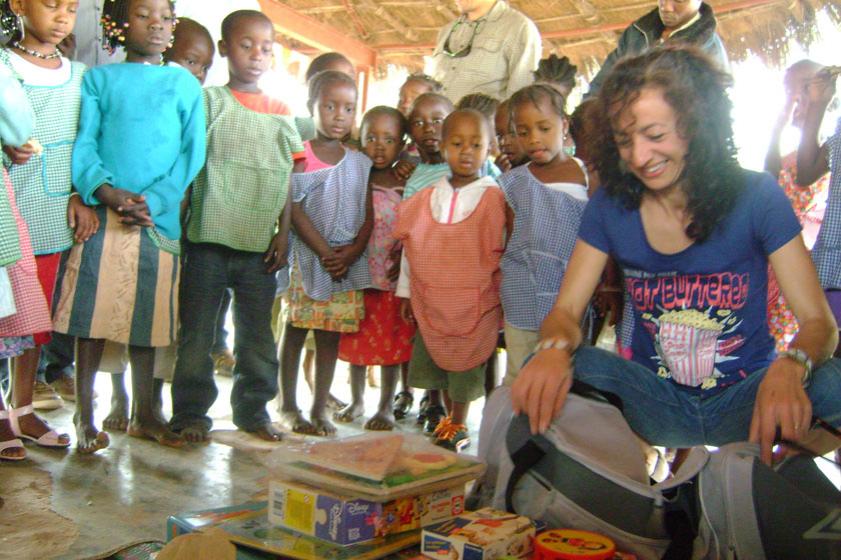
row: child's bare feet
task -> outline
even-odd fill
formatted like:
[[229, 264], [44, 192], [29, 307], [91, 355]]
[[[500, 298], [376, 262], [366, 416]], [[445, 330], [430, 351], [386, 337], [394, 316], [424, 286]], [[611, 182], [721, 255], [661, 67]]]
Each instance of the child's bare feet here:
[[110, 443], [110, 439], [107, 433], [99, 431], [92, 423], [84, 422], [74, 418], [74, 422], [77, 436], [77, 451], [83, 454], [90, 454], [107, 447]]
[[283, 432], [279, 430], [270, 422], [266, 422], [266, 423], [253, 429], [245, 431], [263, 440], [273, 442], [281, 441], [283, 436]]
[[108, 416], [104, 419], [103, 424], [104, 429], [118, 431], [126, 431], [129, 422], [128, 411], [128, 397], [124, 388], [121, 393], [117, 391], [112, 392], [111, 405], [111, 410]]
[[196, 421], [185, 425], [184, 427], [177, 431], [185, 441], [192, 443], [205, 443], [210, 441], [209, 431], [204, 422]]
[[372, 417], [367, 421], [364, 427], [366, 430], [379, 431], [389, 431], [394, 429], [395, 425], [395, 416], [389, 411], [380, 410]]
[[355, 403], [353, 402], [340, 410], [333, 413], [333, 419], [338, 422], [349, 423], [354, 421], [364, 414], [364, 403], [360, 402]]
[[305, 419], [300, 410], [293, 411], [281, 411], [279, 423], [286, 429], [293, 432], [308, 435], [316, 435], [316, 431], [314, 426], [310, 422]]
[[314, 435], [325, 436], [334, 435], [338, 429], [331, 423], [325, 415], [311, 415], [311, 424], [314, 429]]
[[185, 443], [184, 437], [170, 430], [167, 424], [162, 422], [153, 416], [152, 418], [140, 418], [136, 417], [132, 419], [128, 427], [127, 432], [132, 437], [152, 439], [164, 446], [176, 448], [182, 447]]

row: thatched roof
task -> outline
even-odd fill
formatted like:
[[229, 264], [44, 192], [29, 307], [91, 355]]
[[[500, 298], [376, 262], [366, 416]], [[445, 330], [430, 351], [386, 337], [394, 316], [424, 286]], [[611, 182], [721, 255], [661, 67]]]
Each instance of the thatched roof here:
[[[422, 55], [430, 53], [439, 29], [458, 15], [454, 1], [406, 0], [283, 0], [283, 4], [373, 48], [379, 65], [392, 63], [419, 70], [423, 64]], [[590, 74], [613, 48], [620, 33], [629, 23], [656, 7], [656, 0], [510, 0], [510, 4], [526, 14], [537, 24], [544, 37], [544, 55], [554, 53], [567, 56], [586, 74]], [[815, 13], [825, 9], [836, 26], [841, 24], [841, 0], [706, 0], [713, 8], [719, 23], [719, 31], [733, 60], [742, 60], [751, 52], [760, 55], [769, 65], [780, 65], [790, 38], [807, 46], [815, 37]]]

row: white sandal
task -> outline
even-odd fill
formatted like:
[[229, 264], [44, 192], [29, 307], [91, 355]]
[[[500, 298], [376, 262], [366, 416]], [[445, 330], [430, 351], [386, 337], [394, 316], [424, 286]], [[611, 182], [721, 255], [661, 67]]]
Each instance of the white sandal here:
[[[38, 438], [22, 433], [19, 424], [19, 418], [30, 414], [34, 414], [34, 409], [32, 404], [30, 404], [16, 409], [12, 408], [9, 409], [9, 420], [13, 432], [18, 438], [22, 438], [34, 442], [38, 445], [43, 447], [66, 448], [70, 446], [69, 437], [66, 443], [60, 441], [60, 436], [53, 428]], [[61, 434], [66, 437], [66, 434]]]
[[[21, 440], [18, 438], [0, 442], [0, 460], [9, 461], [20, 461], [26, 458], [25, 451], [22, 456], [7, 456], [2, 454], [2, 452], [8, 449], [25, 449]], [[6, 410], [0, 410], [0, 421], [5, 420], [10, 418], [10, 413]]]

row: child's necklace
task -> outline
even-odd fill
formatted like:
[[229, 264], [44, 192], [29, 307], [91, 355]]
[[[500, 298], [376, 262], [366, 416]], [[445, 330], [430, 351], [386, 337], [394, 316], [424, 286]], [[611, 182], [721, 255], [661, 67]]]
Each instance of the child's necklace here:
[[12, 47], [13, 47], [29, 55], [42, 60], [53, 60], [59, 58], [61, 55], [57, 47], [53, 53], [46, 55], [34, 50], [29, 49], [20, 44], [20, 42], [16, 41], [12, 43]]

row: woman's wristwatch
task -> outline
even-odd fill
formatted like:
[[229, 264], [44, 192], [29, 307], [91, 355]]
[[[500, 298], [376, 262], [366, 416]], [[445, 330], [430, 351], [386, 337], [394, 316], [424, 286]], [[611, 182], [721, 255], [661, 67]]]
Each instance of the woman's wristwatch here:
[[807, 353], [801, 349], [793, 348], [778, 353], [778, 358], [787, 358], [795, 362], [804, 367], [804, 373], [801, 380], [801, 383], [804, 388], [808, 387], [811, 381], [813, 366], [813, 362]]

